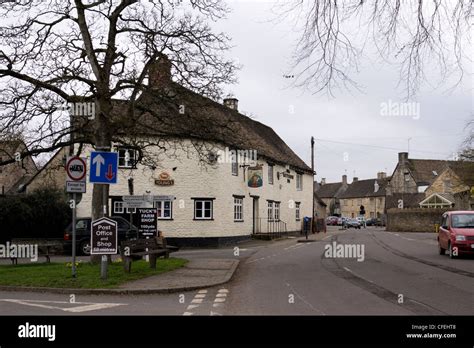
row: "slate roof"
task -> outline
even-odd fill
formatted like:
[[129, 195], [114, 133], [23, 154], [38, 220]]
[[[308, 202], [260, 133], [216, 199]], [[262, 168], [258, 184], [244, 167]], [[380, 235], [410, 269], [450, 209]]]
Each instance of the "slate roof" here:
[[343, 185], [342, 181], [337, 183], [327, 183], [323, 185], [320, 185], [319, 189], [316, 190], [317, 195], [321, 198], [335, 198], [338, 192], [342, 186]]
[[[382, 179], [373, 179], [359, 180], [351, 183], [345, 192], [341, 194], [339, 198], [343, 199], [346, 198], [353, 198], [374, 197], [385, 196], [385, 189], [387, 185], [389, 177]], [[376, 181], [379, 187], [377, 191], [375, 191], [375, 185]]]
[[[458, 161], [431, 160], [423, 159], [408, 159], [408, 163], [407, 165], [417, 185], [429, 185], [450, 165]], [[438, 175], [433, 174], [434, 170]]]

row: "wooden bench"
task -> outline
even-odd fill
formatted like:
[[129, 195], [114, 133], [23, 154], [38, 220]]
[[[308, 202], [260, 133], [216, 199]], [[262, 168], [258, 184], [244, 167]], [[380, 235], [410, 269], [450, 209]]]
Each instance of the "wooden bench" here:
[[[49, 240], [30, 239], [22, 238], [13, 238], [9, 245], [15, 245], [19, 246], [24, 245], [38, 245], [38, 257], [46, 257], [46, 263], [50, 263], [50, 257], [53, 253], [52, 254], [52, 250], [58, 248], [59, 246], [57, 241]], [[10, 257], [11, 262], [15, 265], [18, 264], [18, 257]]]
[[163, 256], [165, 258], [169, 258], [169, 253], [178, 250], [173, 247], [171, 248], [167, 247], [165, 239], [153, 238], [148, 239], [140, 239], [125, 241], [121, 242], [120, 252], [123, 262], [125, 271], [130, 273], [131, 269], [132, 261], [142, 259], [143, 256], [149, 256], [150, 267], [156, 270], [156, 261], [158, 257]]

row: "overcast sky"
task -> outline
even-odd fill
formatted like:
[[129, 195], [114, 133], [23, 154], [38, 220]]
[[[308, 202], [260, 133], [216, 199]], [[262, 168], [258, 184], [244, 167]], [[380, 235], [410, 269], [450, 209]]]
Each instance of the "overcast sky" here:
[[376, 177], [377, 171], [385, 171], [391, 174], [397, 162], [398, 152], [407, 151], [408, 141], [410, 137], [410, 158], [450, 159], [457, 150], [466, 135], [465, 124], [472, 115], [472, 83], [470, 70], [460, 87], [453, 92], [447, 93], [448, 84], [437, 89], [427, 86], [421, 90], [416, 100], [420, 106], [419, 117], [381, 115], [381, 103], [403, 102], [403, 90], [398, 87], [398, 71], [396, 66], [381, 64], [375, 54], [364, 58], [360, 67], [360, 73], [351, 77], [364, 87], [364, 92], [354, 91], [350, 93], [344, 90], [337, 92], [334, 99], [324, 95], [315, 95], [296, 88], [289, 88], [289, 80], [282, 76], [290, 71], [293, 48], [298, 37], [288, 20], [275, 24], [272, 1], [233, 1], [228, 4], [232, 10], [227, 19], [218, 23], [217, 28], [231, 36], [234, 47], [230, 53], [243, 67], [238, 73], [239, 83], [225, 89], [239, 99], [239, 110], [272, 127], [301, 158], [310, 164], [310, 136], [316, 137], [316, 177], [318, 181], [324, 177], [327, 182], [340, 181], [341, 176], [346, 172], [350, 182], [354, 174], [361, 179]]

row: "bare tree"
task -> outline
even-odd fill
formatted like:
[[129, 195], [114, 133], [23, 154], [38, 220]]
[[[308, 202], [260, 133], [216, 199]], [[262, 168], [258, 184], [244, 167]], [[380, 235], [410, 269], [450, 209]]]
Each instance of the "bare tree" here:
[[467, 122], [465, 129], [467, 130], [468, 134], [466, 138], [463, 142], [461, 146], [461, 149], [459, 153], [459, 159], [463, 161], [474, 161], [474, 119], [471, 119], [471, 120]]
[[390, 62], [395, 61], [399, 66], [400, 82], [404, 87], [406, 99], [416, 94], [422, 80], [427, 78], [427, 71], [436, 67], [439, 71], [441, 84], [449, 77], [455, 79], [453, 87], [457, 86], [463, 78], [464, 72], [463, 61], [467, 60], [472, 61], [472, 56], [465, 57], [465, 49], [467, 53], [472, 53], [469, 33], [473, 2], [469, 0], [456, 0], [452, 1], [434, 0], [429, 1], [423, 0], [298, 0], [283, 3], [276, 8], [281, 18], [294, 17], [296, 28], [302, 30], [294, 56], [295, 85], [306, 88], [315, 93], [324, 92], [331, 94], [335, 88], [360, 88], [352, 76], [358, 72], [360, 58], [371, 48], [375, 46], [380, 58]]
[[[23, 0], [0, 3], [0, 121], [0, 134], [23, 134], [29, 149], [20, 156], [36, 155], [76, 144], [79, 152], [84, 144], [92, 144], [96, 149], [110, 151], [113, 142], [129, 143], [140, 149], [140, 160], [147, 164], [145, 156], [147, 146], [155, 145], [167, 148], [163, 140], [158, 139], [152, 143], [133, 141], [133, 129], [136, 102], [147, 88], [150, 70], [157, 61], [168, 58], [174, 81], [200, 94], [217, 99], [221, 93], [220, 84], [234, 81], [235, 63], [223, 58], [221, 52], [229, 48], [229, 38], [223, 33], [214, 33], [208, 23], [224, 17], [228, 10], [217, 0], [159, 0], [149, 1], [127, 0], [69, 0], [51, 0], [45, 1]], [[93, 219], [102, 216], [103, 195], [108, 196], [108, 185], [94, 185], [92, 215]], [[78, 106], [93, 107], [93, 117], [79, 117], [71, 119], [71, 115], [60, 111], [66, 109], [74, 109]], [[115, 110], [122, 105], [116, 100], [125, 100], [122, 117], [117, 118]], [[0, 165], [12, 163], [15, 159], [6, 159]], [[163, 92], [162, 98], [170, 98]], [[152, 114], [154, 110], [142, 110]], [[167, 122], [162, 116], [159, 122]]]

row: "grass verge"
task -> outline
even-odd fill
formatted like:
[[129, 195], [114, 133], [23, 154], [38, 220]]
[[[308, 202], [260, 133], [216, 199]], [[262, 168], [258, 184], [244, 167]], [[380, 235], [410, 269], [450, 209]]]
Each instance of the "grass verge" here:
[[77, 278], [72, 278], [71, 273], [71, 264], [61, 263], [39, 263], [12, 265], [0, 265], [0, 285], [39, 287], [70, 288], [115, 288], [127, 282], [171, 271], [184, 266], [188, 260], [178, 258], [158, 259], [156, 270], [150, 268], [149, 263], [144, 260], [134, 261], [132, 265], [132, 269], [131, 273], [125, 273], [123, 269], [122, 263], [113, 263], [108, 265], [108, 280], [100, 280], [100, 264], [80, 263], [77, 268]]

